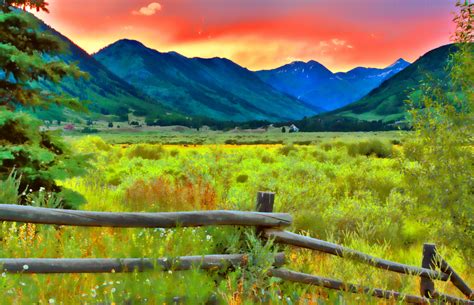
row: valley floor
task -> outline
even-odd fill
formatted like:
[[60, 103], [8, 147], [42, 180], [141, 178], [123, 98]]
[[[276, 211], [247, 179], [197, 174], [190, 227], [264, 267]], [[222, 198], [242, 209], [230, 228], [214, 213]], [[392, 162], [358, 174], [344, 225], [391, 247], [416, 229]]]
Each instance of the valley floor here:
[[[441, 215], [435, 220], [424, 216], [434, 213], [436, 208], [417, 201], [416, 192], [404, 178], [403, 171], [410, 164], [401, 158], [406, 134], [398, 132], [368, 133], [283, 133], [275, 128], [267, 132], [157, 131], [131, 132], [103, 132], [93, 136], [68, 135], [67, 139], [77, 152], [92, 153], [93, 165], [88, 176], [64, 181], [63, 185], [81, 194], [87, 201], [80, 209], [100, 211], [173, 211], [225, 209], [254, 211], [256, 191], [276, 191], [275, 212], [289, 212], [294, 218], [294, 226], [290, 230], [333, 242], [379, 257], [417, 266], [421, 264], [423, 242], [435, 242], [448, 261], [469, 283], [473, 283], [472, 263], [444, 232], [449, 232], [452, 224]], [[270, 304], [396, 304], [395, 300], [384, 302], [367, 296], [333, 292], [304, 285], [286, 283], [263, 276], [264, 270], [238, 269], [225, 275], [215, 272], [149, 272], [141, 274], [55, 275], [2, 275], [0, 281], [5, 292], [3, 302], [11, 304], [67, 304], [173, 304], [170, 300], [176, 296], [186, 296], [190, 304], [201, 304], [213, 293], [226, 304], [254, 304], [258, 298], [270, 299]], [[3, 223], [0, 229], [0, 252], [2, 257], [169, 257], [185, 255], [244, 252], [259, 249], [246, 230], [218, 227], [168, 230], [58, 227], [42, 225]], [[372, 287], [391, 289], [418, 295], [419, 283], [417, 278], [383, 271], [360, 264], [309, 251], [280, 247], [289, 257], [288, 269], [329, 277]], [[437, 290], [455, 295], [460, 295], [449, 283], [437, 282]]]

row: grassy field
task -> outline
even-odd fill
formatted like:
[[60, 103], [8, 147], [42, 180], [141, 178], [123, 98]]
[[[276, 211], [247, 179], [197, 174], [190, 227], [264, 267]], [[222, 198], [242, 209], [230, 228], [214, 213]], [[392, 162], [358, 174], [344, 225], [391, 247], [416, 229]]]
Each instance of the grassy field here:
[[[275, 129], [266, 133], [174, 131], [156, 131], [117, 133], [109, 132], [87, 137], [67, 136], [76, 151], [92, 153], [93, 164], [87, 176], [68, 180], [61, 183], [82, 194], [87, 202], [80, 209], [102, 211], [176, 211], [225, 209], [254, 211], [257, 191], [276, 191], [275, 211], [292, 213], [294, 220], [293, 231], [334, 242], [380, 257], [417, 266], [421, 264], [423, 242], [435, 242], [446, 259], [471, 284], [474, 280], [474, 275], [460, 250], [454, 248], [442, 232], [449, 229], [450, 223], [442, 218], [430, 223], [423, 216], [430, 208], [418, 204], [403, 175], [403, 169], [412, 165], [402, 161], [404, 134], [396, 132], [378, 133], [307, 133], [283, 134]], [[140, 274], [60, 275], [2, 275], [0, 281], [4, 294], [2, 302], [13, 304], [172, 304], [174, 296], [186, 296], [188, 304], [203, 304], [213, 293], [226, 304], [252, 304], [266, 302], [270, 304], [396, 304], [395, 301], [381, 301], [367, 296], [333, 292], [304, 285], [286, 283], [265, 277], [265, 263], [261, 269], [251, 264], [248, 268], [238, 269], [226, 274], [217, 271], [208, 273], [198, 271], [176, 272], [149, 272]], [[0, 256], [5, 257], [153, 257], [205, 254], [250, 252], [253, 259], [265, 262], [265, 257], [273, 251], [261, 245], [249, 230], [217, 227], [188, 229], [128, 229], [60, 227], [28, 224], [3, 223], [0, 229]], [[338, 279], [373, 287], [397, 290], [418, 295], [419, 280], [414, 277], [385, 272], [357, 263], [310, 251], [280, 247], [287, 255], [290, 269]], [[453, 286], [437, 281], [438, 290], [459, 296]]]
[[[270, 144], [294, 144], [305, 145], [339, 141], [348, 142], [360, 141], [374, 139], [393, 141], [399, 140], [408, 132], [397, 131], [375, 132], [316, 132], [294, 133], [282, 133], [280, 128], [270, 128], [267, 130], [261, 129], [248, 131], [238, 130], [234, 130], [225, 132], [221, 131], [202, 130], [200, 131], [183, 127], [146, 127], [142, 128], [129, 128], [125, 130], [117, 130], [104, 128], [96, 135], [105, 141], [110, 144], [138, 144], [142, 143], [167, 145], [171, 144], [184, 145], [221, 144], [247, 145]], [[85, 136], [82, 134], [73, 132], [71, 133], [66, 133], [68, 139], [74, 139]]]

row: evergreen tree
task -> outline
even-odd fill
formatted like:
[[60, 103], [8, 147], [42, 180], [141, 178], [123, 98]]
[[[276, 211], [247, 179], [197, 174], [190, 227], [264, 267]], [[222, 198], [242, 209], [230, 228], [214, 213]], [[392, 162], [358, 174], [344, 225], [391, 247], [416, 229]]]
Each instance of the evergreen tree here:
[[85, 106], [77, 99], [65, 95], [38, 89], [33, 84], [38, 81], [47, 81], [58, 84], [64, 77], [78, 78], [87, 76], [76, 65], [57, 60], [55, 56], [65, 50], [64, 44], [54, 36], [40, 29], [34, 17], [25, 11], [28, 8], [47, 12], [47, 3], [43, 0], [2, 0], [0, 6], [0, 179], [7, 179], [12, 171], [16, 170], [22, 176], [19, 191], [28, 190], [28, 192], [47, 191], [58, 193], [63, 200], [63, 207], [74, 207], [80, 200], [79, 195], [58, 186], [55, 181], [83, 173], [86, 166], [86, 156], [73, 156], [65, 144], [61, 140], [57, 134], [39, 131], [42, 122], [18, 110], [29, 108], [47, 108], [52, 105], [57, 105], [70, 108], [74, 110], [86, 110]]

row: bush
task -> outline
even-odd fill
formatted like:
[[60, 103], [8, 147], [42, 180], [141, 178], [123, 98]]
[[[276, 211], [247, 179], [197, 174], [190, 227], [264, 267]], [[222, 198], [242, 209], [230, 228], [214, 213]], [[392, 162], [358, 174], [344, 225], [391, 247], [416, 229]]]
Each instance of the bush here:
[[235, 139], [228, 139], [223, 143], [230, 145], [235, 145], [237, 144], [237, 140]]
[[164, 211], [173, 211], [194, 210], [198, 209], [203, 210], [211, 210], [216, 209], [217, 201], [217, 192], [211, 184], [201, 179], [197, 179], [197, 181], [193, 181], [187, 178], [179, 179], [175, 180], [164, 177], [159, 177], [149, 181], [138, 180], [125, 191], [125, 199], [133, 209], [135, 211], [147, 210]]
[[268, 156], [264, 156], [261, 158], [261, 162], [264, 163], [268, 164], [269, 163], [274, 163], [275, 161], [272, 157]]
[[127, 153], [130, 159], [131, 158], [140, 158], [152, 160], [160, 160], [165, 152], [164, 148], [160, 145], [140, 144], [137, 145], [134, 145], [130, 147]]
[[100, 131], [97, 129], [88, 127], [84, 127], [81, 131], [81, 133], [88, 134], [92, 134], [97, 133]]
[[[0, 180], [7, 180], [1, 183], [12, 184], [12, 172], [15, 168], [21, 178], [17, 190], [23, 190], [28, 189], [35, 193], [41, 190], [57, 193], [59, 197], [72, 194], [58, 185], [55, 181], [84, 174], [88, 165], [86, 161], [90, 158], [86, 155], [73, 155], [66, 144], [62, 141], [56, 133], [39, 131], [39, 127], [42, 122], [24, 113], [5, 111], [0, 108]], [[67, 196], [64, 201], [64, 208], [73, 208], [84, 202], [83, 198], [77, 194], [77, 196]]]
[[244, 174], [242, 174], [240, 175], [236, 178], [236, 181], [239, 183], [244, 183], [248, 181], [249, 176]]
[[312, 141], [310, 140], [306, 140], [308, 141], [298, 141], [292, 142], [296, 145], [305, 145], [305, 146], [313, 144], [312, 143]]
[[281, 147], [279, 150], [280, 154], [287, 156], [293, 151], [297, 151], [299, 150], [292, 145], [288, 145]]
[[179, 155], [179, 151], [175, 149], [174, 149], [170, 151], [170, 156], [175, 157], [177, 157]]
[[12, 171], [6, 179], [2, 180], [0, 180], [0, 189], [2, 190], [0, 193], [0, 203], [5, 204], [17, 204], [20, 200], [20, 195], [19, 197], [20, 191], [19, 192], [20, 186], [20, 178], [18, 178], [16, 172]]
[[383, 143], [379, 140], [374, 139], [374, 140], [359, 142], [361, 143], [352, 143], [348, 145], [347, 144], [348, 154], [353, 157], [359, 155], [370, 156], [374, 155], [380, 158], [386, 158], [391, 157], [392, 153], [392, 149], [391, 145]]

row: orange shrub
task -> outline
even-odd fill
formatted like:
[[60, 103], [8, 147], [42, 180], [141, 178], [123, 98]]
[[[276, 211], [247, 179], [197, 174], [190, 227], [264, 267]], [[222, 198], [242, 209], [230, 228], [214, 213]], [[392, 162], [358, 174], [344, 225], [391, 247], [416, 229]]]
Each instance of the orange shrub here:
[[125, 200], [134, 211], [173, 211], [196, 210], [211, 210], [216, 209], [217, 199], [216, 191], [212, 185], [200, 178], [196, 181], [186, 178], [177, 180], [164, 177], [159, 177], [149, 181], [139, 180], [126, 190], [125, 196]]

